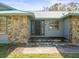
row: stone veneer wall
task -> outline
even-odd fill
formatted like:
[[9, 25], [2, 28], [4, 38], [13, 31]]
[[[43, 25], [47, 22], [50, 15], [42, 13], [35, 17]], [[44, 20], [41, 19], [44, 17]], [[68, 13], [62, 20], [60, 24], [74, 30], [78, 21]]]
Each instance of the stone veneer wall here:
[[73, 43], [79, 43], [79, 17], [77, 16], [71, 16], [70, 19], [71, 24], [69, 25], [71, 26], [70, 29], [70, 41]]
[[8, 25], [8, 29], [7, 32], [8, 30], [8, 35], [10, 43], [27, 43], [28, 37], [28, 17], [26, 16], [8, 16], [7, 25]]

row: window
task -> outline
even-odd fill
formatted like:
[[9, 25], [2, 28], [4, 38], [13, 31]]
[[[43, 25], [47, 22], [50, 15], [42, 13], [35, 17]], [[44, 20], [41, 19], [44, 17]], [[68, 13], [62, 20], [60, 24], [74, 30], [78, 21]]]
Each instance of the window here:
[[6, 17], [0, 17], [0, 34], [2, 34], [6, 33]]
[[53, 21], [49, 21], [49, 28], [52, 29], [59, 29], [59, 21], [57, 20], [51, 20]]

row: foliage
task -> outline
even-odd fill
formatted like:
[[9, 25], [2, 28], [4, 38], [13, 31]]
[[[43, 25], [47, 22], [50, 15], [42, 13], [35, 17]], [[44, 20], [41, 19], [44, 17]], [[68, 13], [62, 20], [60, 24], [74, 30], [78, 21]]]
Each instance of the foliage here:
[[52, 5], [49, 7], [44, 8], [43, 12], [44, 11], [75, 11], [79, 10], [79, 6], [78, 8], [79, 3], [71, 2], [67, 4], [58, 3], [54, 3], [56, 4]]

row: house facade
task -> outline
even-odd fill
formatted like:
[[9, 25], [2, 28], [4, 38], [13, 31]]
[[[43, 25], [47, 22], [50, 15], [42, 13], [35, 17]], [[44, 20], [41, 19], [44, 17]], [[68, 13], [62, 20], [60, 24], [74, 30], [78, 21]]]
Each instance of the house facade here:
[[57, 11], [47, 12], [39, 11], [35, 12], [21, 11], [8, 6], [2, 3], [0, 3], [0, 43], [27, 43], [30, 38], [33, 37], [56, 37], [60, 38], [60, 37], [64, 38], [73, 43], [79, 43], [79, 32], [78, 34], [79, 30], [79, 12], [77, 11], [69, 12], [71, 11], [65, 12], [67, 11]]

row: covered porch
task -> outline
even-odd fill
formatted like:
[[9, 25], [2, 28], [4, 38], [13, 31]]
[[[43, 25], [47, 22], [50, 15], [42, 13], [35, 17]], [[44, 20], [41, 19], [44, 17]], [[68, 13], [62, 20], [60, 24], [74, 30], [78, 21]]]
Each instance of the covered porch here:
[[[40, 15], [37, 15], [37, 13], [35, 13], [35, 19], [33, 19], [29, 20], [30, 24], [29, 28], [30, 26], [29, 30], [30, 28], [30, 35], [29, 33], [30, 38], [29, 36], [30, 39], [28, 40], [32, 42], [33, 41], [40, 41], [40, 42], [44, 41], [49, 42], [49, 41], [53, 43], [53, 42], [58, 41], [63, 41], [61, 42], [68, 41], [69, 41], [69, 37], [70, 23], [69, 19], [70, 21], [70, 19], [62, 17], [61, 19], [62, 13], [60, 12], [61, 13], [48, 12], [50, 13], [46, 12], [43, 12], [41, 13], [42, 12], [38, 13]], [[55, 15], [51, 16], [53, 13], [56, 14], [56, 17]], [[58, 16], [57, 16], [59, 13], [60, 17]], [[50, 16], [50, 14], [51, 14], [51, 15]]]
[[[44, 13], [43, 12], [43, 16], [41, 12], [41, 16], [35, 16], [37, 17], [33, 20], [30, 20], [30, 39], [27, 41], [34, 44], [35, 45], [40, 46], [44, 44], [45, 46], [49, 45], [47, 46], [51, 46], [55, 43], [65, 43], [69, 44], [67, 43], [72, 44], [70, 43], [74, 44], [72, 43], [77, 44], [79, 43], [77, 43], [78, 41], [78, 18], [79, 20], [78, 15], [77, 13], [77, 17], [76, 15], [75, 17], [76, 13], [72, 13], [74, 14], [70, 13], [62, 17], [58, 17], [57, 19], [57, 15], [55, 19], [53, 15], [53, 17], [51, 16], [46, 17], [47, 13], [46, 15], [47, 11], [44, 15]], [[61, 12], [58, 14], [63, 14]]]

